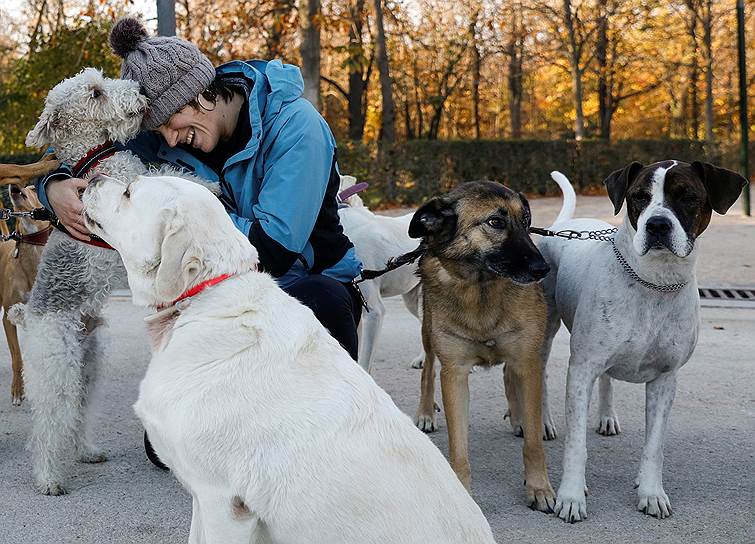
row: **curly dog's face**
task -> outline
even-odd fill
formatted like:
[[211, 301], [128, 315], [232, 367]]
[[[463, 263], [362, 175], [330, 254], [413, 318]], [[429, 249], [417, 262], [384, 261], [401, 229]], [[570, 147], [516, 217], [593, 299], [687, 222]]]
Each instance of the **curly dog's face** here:
[[135, 81], [105, 78], [99, 70], [87, 67], [74, 77], [63, 80], [50, 91], [45, 100], [45, 106], [36, 125], [27, 135], [26, 146], [37, 147], [51, 145], [57, 147], [70, 143], [81, 141], [83, 136], [95, 138], [99, 141], [111, 140], [124, 142], [135, 136], [139, 132], [143, 115], [147, 105], [147, 98], [139, 92], [139, 85]]
[[98, 175], [92, 179], [83, 196], [85, 222], [90, 231], [105, 240], [119, 252], [126, 268], [134, 303], [139, 305], [157, 307], [170, 303], [186, 290], [203, 281], [220, 275], [241, 273], [256, 268], [258, 260], [257, 252], [245, 236], [235, 228], [222, 205], [206, 188], [181, 178], [140, 176], [132, 184], [110, 177]]

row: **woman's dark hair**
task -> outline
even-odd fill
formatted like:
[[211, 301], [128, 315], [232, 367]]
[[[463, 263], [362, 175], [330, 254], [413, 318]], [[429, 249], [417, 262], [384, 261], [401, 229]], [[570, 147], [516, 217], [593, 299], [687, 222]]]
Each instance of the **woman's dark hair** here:
[[[216, 105], [218, 98], [229, 103], [235, 94], [245, 94], [242, 88], [236, 85], [230, 84], [222, 78], [216, 77], [210, 84], [201, 94], [202, 98]], [[197, 99], [193, 99], [187, 104], [197, 110], [204, 109]]]

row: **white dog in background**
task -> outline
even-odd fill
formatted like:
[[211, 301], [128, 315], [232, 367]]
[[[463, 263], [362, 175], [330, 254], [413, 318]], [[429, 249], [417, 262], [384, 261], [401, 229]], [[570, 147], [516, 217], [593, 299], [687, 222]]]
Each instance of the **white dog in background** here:
[[[418, 242], [408, 236], [408, 225], [414, 213], [410, 213], [397, 217], [377, 215], [369, 210], [358, 195], [354, 194], [343, 201], [339, 214], [345, 233], [354, 244], [357, 255], [367, 270], [381, 270], [391, 258], [411, 251], [417, 248]], [[416, 274], [417, 264], [407, 264], [378, 277], [361, 283], [360, 287], [367, 303], [369, 311], [363, 310], [360, 327], [359, 350], [359, 364], [369, 372], [376, 344], [381, 330], [385, 312], [383, 298], [398, 296], [402, 296], [406, 307], [414, 316], [420, 319], [421, 289], [419, 278]], [[340, 191], [353, 187], [357, 179], [352, 176], [341, 176]], [[413, 368], [420, 368], [424, 359], [424, 352], [422, 349], [412, 363]]]
[[[233, 225], [219, 201], [207, 190], [178, 178], [140, 177], [130, 184], [102, 176], [94, 179], [84, 195], [86, 225], [118, 250], [126, 267], [134, 303], [160, 309], [147, 320], [153, 355], [134, 408], [153, 441], [156, 452], [194, 497], [190, 542], [223, 544], [273, 542], [283, 544], [450, 544], [494, 542], [489, 525], [438, 449], [351, 358], [303, 305], [283, 292], [268, 274], [256, 272], [257, 253], [248, 241]], [[210, 287], [178, 302], [190, 288], [215, 283]]]

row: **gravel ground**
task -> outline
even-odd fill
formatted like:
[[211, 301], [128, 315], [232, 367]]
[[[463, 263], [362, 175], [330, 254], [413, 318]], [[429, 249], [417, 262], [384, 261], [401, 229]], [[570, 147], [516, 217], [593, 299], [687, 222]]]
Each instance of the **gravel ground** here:
[[[571, 526], [525, 507], [520, 439], [514, 437], [503, 417], [506, 406], [500, 369], [473, 373], [470, 440], [474, 495], [490, 522], [498, 541], [524, 543], [559, 542], [610, 543], [662, 542], [667, 543], [752, 543], [754, 453], [753, 377], [755, 373], [755, 309], [702, 308], [703, 326], [697, 351], [682, 371], [666, 440], [665, 487], [674, 507], [673, 517], [660, 521], [635, 511], [636, 497], [632, 485], [638, 466], [643, 441], [644, 417], [642, 386], [618, 382], [614, 398], [624, 434], [608, 438], [588, 431], [588, 521]], [[141, 319], [147, 312], [132, 306], [125, 297], [113, 297], [107, 309], [109, 347], [100, 389], [101, 414], [97, 422], [98, 435], [110, 458], [102, 465], [75, 465], [69, 486], [70, 496], [43, 497], [32, 492], [28, 453], [24, 450], [30, 421], [28, 402], [18, 409], [9, 404], [10, 363], [6, 350], [0, 350], [0, 543], [181, 543], [187, 540], [191, 500], [171, 476], [152, 467], [143, 455], [141, 428], [131, 408], [149, 357]], [[737, 205], [731, 217], [717, 217], [700, 243], [699, 282], [703, 285], [755, 285], [755, 246], [750, 239], [755, 233], [755, 221], [742, 216]], [[403, 411], [413, 415], [418, 400], [419, 372], [407, 366], [419, 346], [419, 324], [395, 299], [391, 299], [372, 374]], [[561, 436], [545, 445], [554, 489], [560, 480], [563, 442], [563, 398], [569, 335], [562, 330], [556, 338], [549, 370], [553, 414]], [[609, 205], [604, 197], [579, 198], [578, 214], [613, 219]], [[533, 200], [534, 223], [546, 226], [559, 209], [559, 199]], [[431, 437], [442, 451], [447, 452], [446, 422], [440, 417], [440, 430]], [[596, 418], [593, 405], [591, 426]]]

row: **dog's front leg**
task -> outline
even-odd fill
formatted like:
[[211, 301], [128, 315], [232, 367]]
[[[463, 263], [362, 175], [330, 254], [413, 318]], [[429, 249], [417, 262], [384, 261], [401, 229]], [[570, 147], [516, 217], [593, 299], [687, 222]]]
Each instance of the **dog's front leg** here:
[[670, 501], [663, 488], [662, 480], [663, 458], [663, 443], [668, 419], [675, 395], [677, 371], [673, 371], [661, 375], [654, 380], [646, 384], [646, 419], [645, 442], [637, 482], [639, 502], [638, 509], [646, 514], [661, 518], [671, 516], [671, 508]]
[[469, 402], [469, 392], [468, 379], [471, 367], [462, 363], [455, 364], [448, 362], [441, 361], [441, 390], [449, 437], [450, 464], [458, 477], [468, 491], [471, 487], [471, 471], [468, 448]]
[[21, 352], [19, 344], [17, 331], [15, 326], [8, 318], [7, 310], [5, 311], [2, 320], [11, 357], [12, 365], [12, 383], [11, 387], [12, 403], [15, 407], [21, 405], [24, 394], [24, 389], [22, 369], [23, 365]]
[[595, 380], [602, 369], [588, 363], [579, 361], [573, 354], [569, 364], [567, 379], [566, 410], [565, 416], [567, 428], [563, 461], [563, 474], [556, 501], [555, 512], [560, 518], [571, 523], [581, 521], [587, 518], [585, 469], [586, 457], [586, 431], [589, 402]]
[[524, 438], [523, 455], [528, 503], [531, 508], [550, 513], [555, 505], [555, 494], [548, 478], [543, 445], [542, 408], [542, 362], [534, 358], [526, 362], [510, 364], [506, 371], [513, 381], [513, 389], [518, 391], [518, 402]]

